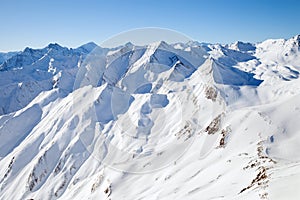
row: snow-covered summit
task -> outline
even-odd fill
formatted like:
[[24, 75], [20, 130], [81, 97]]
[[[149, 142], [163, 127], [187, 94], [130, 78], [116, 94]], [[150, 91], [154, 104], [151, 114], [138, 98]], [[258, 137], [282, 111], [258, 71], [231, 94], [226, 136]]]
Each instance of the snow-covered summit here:
[[81, 51], [85, 53], [89, 53], [95, 49], [95, 48], [99, 47], [96, 43], [92, 42], [88, 42], [90, 43], [87, 43], [83, 45], [79, 46], [81, 47], [76, 48], [77, 51]]
[[256, 49], [255, 45], [247, 42], [248, 43], [240, 42], [242, 41], [238, 41], [234, 43], [230, 45], [229, 44], [229, 48], [235, 50], [245, 52], [254, 51]]

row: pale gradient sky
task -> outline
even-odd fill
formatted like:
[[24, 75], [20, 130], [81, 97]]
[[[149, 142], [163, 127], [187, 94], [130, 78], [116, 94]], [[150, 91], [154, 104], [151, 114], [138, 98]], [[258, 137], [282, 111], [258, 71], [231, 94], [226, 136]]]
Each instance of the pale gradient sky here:
[[133, 29], [145, 27], [160, 27], [168, 29], [172, 29], [185, 34], [189, 37], [200, 42], [221, 43], [230, 43], [238, 40], [254, 42], [262, 41], [268, 38], [289, 38], [300, 33], [300, 28], [299, 24], [300, 16], [300, 0], [294, 0], [182, 0], [130, 0], [126, 1], [122, 0], [44, 0], [0, 0], [0, 10], [1, 25], [0, 34], [0, 51], [22, 50], [27, 46], [35, 48], [40, 48], [45, 46], [51, 42], [56, 42], [64, 46], [72, 47], [76, 47], [88, 42], [93, 41], [99, 44], [113, 36], [119, 33]]

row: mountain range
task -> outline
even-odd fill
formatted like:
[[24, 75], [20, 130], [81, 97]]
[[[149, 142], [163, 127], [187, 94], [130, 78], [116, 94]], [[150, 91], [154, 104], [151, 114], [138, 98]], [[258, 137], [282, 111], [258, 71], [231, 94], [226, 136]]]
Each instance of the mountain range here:
[[103, 48], [91, 42], [76, 48], [63, 47], [56, 43], [52, 43], [41, 49], [26, 48], [21, 52], [0, 53], [0, 199], [11, 200], [35, 199], [109, 199], [113, 200], [164, 199], [280, 199], [299, 200], [300, 168], [300, 130], [297, 124], [300, 118], [300, 35], [287, 39], [270, 39], [255, 44], [238, 41], [232, 44], [211, 44], [195, 42], [168, 44], [162, 41], [142, 46], [138, 46], [130, 43], [113, 48]]

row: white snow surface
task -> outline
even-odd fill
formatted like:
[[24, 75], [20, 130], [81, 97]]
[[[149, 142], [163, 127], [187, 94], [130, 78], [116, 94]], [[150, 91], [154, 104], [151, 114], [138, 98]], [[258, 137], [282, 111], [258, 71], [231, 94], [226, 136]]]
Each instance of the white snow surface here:
[[207, 44], [196, 42], [170, 44], [159, 42], [143, 46], [136, 46], [130, 43], [113, 49], [102, 48], [93, 43], [89, 43], [73, 50], [53, 43], [42, 49], [27, 48], [23, 51], [11, 54], [1, 53], [0, 76], [0, 199], [11, 200], [27, 199], [42, 200], [67, 199], [154, 200], [185, 199], [189, 200], [202, 199], [247, 199], [296, 200], [300, 199], [300, 192], [298, 188], [300, 181], [300, 130], [298, 124], [300, 117], [300, 36], [287, 39], [274, 39], [255, 44], [239, 42], [227, 45]]

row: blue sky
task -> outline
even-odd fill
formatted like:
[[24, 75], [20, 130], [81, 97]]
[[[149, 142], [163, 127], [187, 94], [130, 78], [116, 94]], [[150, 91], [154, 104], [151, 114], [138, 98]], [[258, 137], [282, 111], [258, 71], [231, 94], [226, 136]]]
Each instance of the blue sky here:
[[294, 0], [178, 0], [108, 0], [104, 1], [100, 0], [8, 0], [0, 0], [0, 18], [1, 22], [0, 37], [0, 51], [22, 50], [27, 46], [38, 48], [46, 46], [49, 42], [56, 42], [64, 46], [72, 47], [76, 47], [88, 42], [93, 41], [99, 44], [112, 36], [124, 31], [137, 28], [148, 27], [159, 27], [176, 30], [185, 34], [191, 38], [200, 42], [223, 43], [230, 43], [238, 40], [254, 42], [258, 41], [262, 41], [268, 38], [288, 38], [300, 33], [300, 0]]

